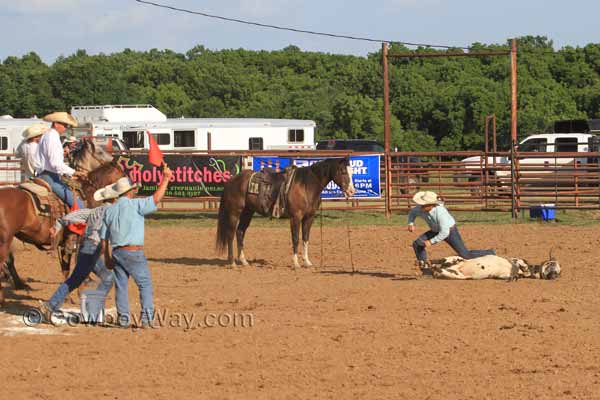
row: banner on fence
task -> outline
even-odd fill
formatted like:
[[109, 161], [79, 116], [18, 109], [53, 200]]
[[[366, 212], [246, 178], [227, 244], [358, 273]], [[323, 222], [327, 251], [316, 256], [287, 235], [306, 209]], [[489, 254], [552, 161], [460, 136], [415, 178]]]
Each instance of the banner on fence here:
[[[185, 198], [221, 196], [225, 183], [241, 171], [241, 157], [231, 156], [214, 156], [176, 154], [164, 156], [165, 161], [174, 173], [165, 196]], [[153, 194], [162, 180], [162, 169], [149, 163], [147, 154], [142, 155], [121, 156], [119, 162], [133, 182], [142, 183], [137, 195], [145, 196]]]
[[[353, 183], [356, 190], [355, 198], [381, 198], [380, 177], [380, 155], [362, 155], [350, 157], [350, 163], [353, 169]], [[282, 169], [292, 164], [301, 167], [308, 166], [325, 158], [309, 157], [253, 157], [253, 170], [258, 171], [266, 167], [277, 169]], [[321, 194], [321, 198], [328, 199], [344, 198], [343, 193], [337, 185], [332, 181], [326, 187]]]

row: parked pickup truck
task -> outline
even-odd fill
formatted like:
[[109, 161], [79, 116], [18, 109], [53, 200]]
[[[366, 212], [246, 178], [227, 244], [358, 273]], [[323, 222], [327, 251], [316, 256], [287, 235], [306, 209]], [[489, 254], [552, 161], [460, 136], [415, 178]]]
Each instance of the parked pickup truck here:
[[[519, 143], [517, 150], [521, 152], [560, 153], [572, 153], [594, 151], [599, 151], [596, 149], [590, 149], [590, 141], [596, 136], [586, 133], [544, 133], [529, 136]], [[555, 167], [567, 167], [577, 162], [581, 164], [587, 163], [587, 158], [559, 157], [542, 157], [520, 158], [519, 163], [521, 170], [521, 175], [530, 173], [541, 173], [542, 166], [549, 168], [548, 172], [552, 172]], [[487, 161], [488, 163], [488, 174], [498, 177], [510, 177], [510, 161], [508, 157], [493, 157], [489, 156]], [[461, 160], [464, 164], [466, 170], [465, 177], [470, 181], [479, 180], [481, 175], [480, 170], [485, 163], [479, 155]], [[528, 166], [537, 168], [527, 169]], [[494, 163], [495, 161], [496, 169], [494, 169]]]

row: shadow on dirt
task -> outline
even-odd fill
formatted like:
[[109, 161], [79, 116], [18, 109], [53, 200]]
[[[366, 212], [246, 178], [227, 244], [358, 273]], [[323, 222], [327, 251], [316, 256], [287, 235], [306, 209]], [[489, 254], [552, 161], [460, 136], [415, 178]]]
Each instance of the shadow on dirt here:
[[[149, 261], [167, 264], [175, 264], [195, 266], [214, 266], [223, 267], [229, 265], [226, 259], [220, 258], [203, 258], [181, 257], [178, 258], [148, 258], [148, 262]], [[252, 266], [259, 267], [263, 267], [267, 265], [266, 260], [262, 259], [253, 259], [248, 261]]]
[[343, 270], [324, 270], [317, 272], [322, 274], [341, 275], [348, 275], [367, 276], [379, 278], [383, 278], [397, 280], [407, 280], [416, 279], [416, 276], [400, 275], [391, 273], [376, 271], [363, 271], [357, 270], [353, 271]]

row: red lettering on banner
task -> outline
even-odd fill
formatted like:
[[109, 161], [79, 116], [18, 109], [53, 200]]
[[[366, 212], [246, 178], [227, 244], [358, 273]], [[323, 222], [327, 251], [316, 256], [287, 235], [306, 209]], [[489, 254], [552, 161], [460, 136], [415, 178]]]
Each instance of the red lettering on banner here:
[[[170, 182], [177, 183], [221, 183], [228, 182], [232, 177], [232, 173], [229, 171], [214, 170], [209, 167], [205, 166], [200, 169], [196, 169], [188, 166], [174, 168]], [[153, 166], [147, 169], [143, 169], [136, 165], [127, 172], [130, 179], [135, 183], [156, 184], [160, 184], [164, 178], [164, 174], [159, 167]]]

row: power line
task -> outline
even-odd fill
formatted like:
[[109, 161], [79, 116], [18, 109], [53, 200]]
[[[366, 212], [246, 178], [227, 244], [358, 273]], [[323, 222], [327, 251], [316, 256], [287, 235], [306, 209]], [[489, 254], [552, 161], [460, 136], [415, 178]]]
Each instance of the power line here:
[[194, 11], [149, 1], [141, 0], [134, 0], [137, 2], [143, 4], [179, 12], [202, 16], [210, 18], [260, 27], [294, 32], [314, 35], [370, 42], [399, 44], [409, 46], [417, 46], [435, 48], [456, 49], [471, 50], [471, 47], [463, 47], [440, 45], [421, 43], [415, 43], [392, 40], [345, 35], [322, 32], [299, 29], [294, 28], [255, 22], [233, 18], [220, 16], [198, 11]]

